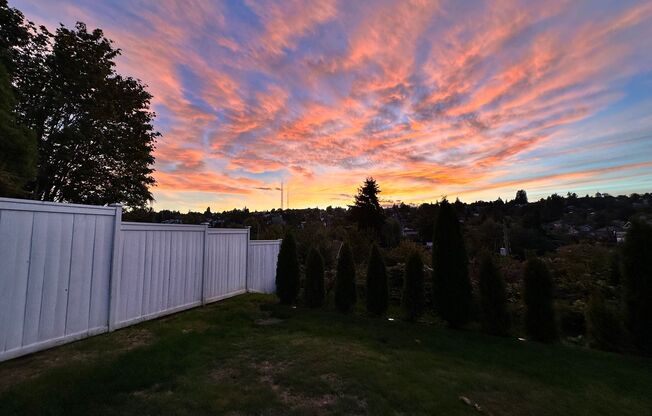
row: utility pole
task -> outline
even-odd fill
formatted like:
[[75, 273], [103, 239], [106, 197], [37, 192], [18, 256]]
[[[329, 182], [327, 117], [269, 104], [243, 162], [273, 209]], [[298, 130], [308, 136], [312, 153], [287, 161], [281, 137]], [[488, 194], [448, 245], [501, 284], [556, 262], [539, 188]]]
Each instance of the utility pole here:
[[280, 193], [281, 199], [281, 209], [282, 211], [284, 207], [284, 203], [283, 186], [283, 180], [281, 183]]
[[286, 190], [286, 209], [290, 210], [290, 206], [289, 189], [289, 184]]

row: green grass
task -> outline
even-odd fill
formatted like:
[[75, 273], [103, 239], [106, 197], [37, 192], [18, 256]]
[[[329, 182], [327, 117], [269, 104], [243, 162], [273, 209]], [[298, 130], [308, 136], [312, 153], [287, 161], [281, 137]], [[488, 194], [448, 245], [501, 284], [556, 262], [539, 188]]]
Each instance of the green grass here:
[[[365, 414], [482, 415], [643, 415], [652, 413], [652, 360], [564, 346], [549, 346], [487, 336], [475, 332], [453, 331], [429, 325], [342, 315], [335, 312], [283, 308], [274, 304], [274, 298], [262, 295], [246, 295], [0, 364], [0, 415], [148, 415], [253, 414], [274, 415]], [[284, 318], [279, 324], [259, 325], [255, 321], [272, 315]], [[461, 400], [461, 395], [482, 407], [483, 414]]]

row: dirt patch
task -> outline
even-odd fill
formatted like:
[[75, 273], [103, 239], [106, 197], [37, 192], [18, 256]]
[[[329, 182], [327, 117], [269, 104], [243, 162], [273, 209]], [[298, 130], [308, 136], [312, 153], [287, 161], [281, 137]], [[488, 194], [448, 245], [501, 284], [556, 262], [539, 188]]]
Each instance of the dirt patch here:
[[285, 321], [282, 319], [271, 317], [272, 318], [258, 319], [253, 323], [258, 326], [263, 326], [276, 325], [281, 323]]
[[262, 361], [251, 365], [259, 374], [259, 378], [260, 382], [267, 385], [277, 396], [284, 405], [293, 410], [314, 415], [325, 415], [332, 414], [335, 406], [341, 401], [345, 401], [353, 406], [347, 410], [347, 414], [366, 414], [367, 405], [366, 401], [355, 396], [344, 394], [345, 389], [343, 383], [336, 374], [331, 373], [320, 376], [320, 378], [329, 388], [330, 392], [320, 395], [311, 395], [299, 394], [284, 386], [276, 382], [276, 376], [287, 371], [288, 363], [282, 362], [278, 362]]

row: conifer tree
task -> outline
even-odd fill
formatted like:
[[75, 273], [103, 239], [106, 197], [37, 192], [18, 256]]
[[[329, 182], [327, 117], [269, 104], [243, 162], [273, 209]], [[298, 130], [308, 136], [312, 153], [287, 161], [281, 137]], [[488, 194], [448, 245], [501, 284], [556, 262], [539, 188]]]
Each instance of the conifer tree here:
[[357, 301], [356, 290], [356, 275], [355, 266], [351, 249], [349, 243], [344, 243], [342, 247], [338, 258], [335, 281], [335, 304], [338, 310], [343, 313], [349, 313]]
[[375, 315], [381, 316], [387, 311], [388, 305], [388, 282], [385, 264], [378, 247], [375, 243], [371, 250], [368, 266], [366, 284], [367, 291], [366, 296], [366, 301], [367, 311]]
[[553, 342], [558, 339], [558, 335], [554, 310], [553, 305], [553, 283], [546, 264], [537, 258], [531, 258], [526, 263], [524, 274], [524, 301], [526, 309], [525, 314], [525, 327], [527, 336], [534, 341], [545, 342]]
[[276, 292], [281, 304], [289, 305], [294, 303], [299, 292], [300, 286], [299, 266], [297, 256], [295, 239], [292, 233], [288, 233], [285, 237], [282, 242], [277, 261], [276, 280]]
[[626, 235], [622, 253], [623, 269], [623, 289], [625, 312], [625, 325], [631, 336], [634, 344], [644, 353], [652, 354], [652, 227], [640, 220], [635, 220]]
[[425, 306], [425, 296], [424, 281], [423, 262], [418, 252], [413, 251], [406, 262], [404, 280], [404, 284], [401, 304], [407, 320], [412, 321], [417, 321], [423, 314]]
[[433, 259], [433, 286], [435, 311], [452, 327], [459, 327], [468, 321], [470, 313], [472, 290], [468, 272], [468, 260], [461, 228], [453, 206], [445, 199], [440, 205], [438, 217], [435, 224], [432, 255]]
[[308, 255], [306, 267], [305, 294], [305, 302], [307, 307], [314, 308], [318, 308], [323, 305], [325, 292], [324, 287], [324, 263], [323, 258], [318, 250], [312, 247]]
[[479, 274], [479, 284], [483, 330], [494, 335], [506, 336], [509, 330], [509, 315], [507, 309], [507, 300], [505, 284], [501, 274], [499, 270], [496, 266], [492, 256], [489, 252], [485, 252], [482, 256]]

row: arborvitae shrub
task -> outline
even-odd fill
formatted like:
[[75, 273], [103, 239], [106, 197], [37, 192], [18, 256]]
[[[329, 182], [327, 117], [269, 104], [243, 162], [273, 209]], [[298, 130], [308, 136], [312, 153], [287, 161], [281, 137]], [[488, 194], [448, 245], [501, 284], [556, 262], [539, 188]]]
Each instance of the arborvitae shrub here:
[[468, 261], [463, 237], [459, 222], [453, 206], [445, 200], [440, 205], [438, 217], [435, 226], [433, 241], [432, 261], [433, 265], [433, 299], [436, 312], [452, 327], [458, 327], [469, 321], [472, 297], [472, 290], [468, 272]]
[[335, 281], [335, 303], [336, 307], [340, 312], [345, 313], [350, 312], [356, 302], [356, 273], [355, 266], [351, 249], [348, 243], [344, 243], [340, 251], [337, 265]]
[[623, 289], [625, 312], [625, 324], [635, 346], [645, 353], [652, 354], [652, 226], [640, 221], [634, 221], [626, 236], [622, 251], [623, 271]]
[[369, 259], [366, 282], [366, 301], [367, 311], [376, 315], [382, 315], [387, 311], [388, 305], [388, 283], [385, 265], [377, 245], [373, 244]]
[[423, 262], [419, 253], [415, 251], [410, 254], [405, 267], [404, 282], [401, 304], [407, 320], [412, 321], [418, 320], [423, 314], [425, 306], [425, 296], [424, 281]]
[[295, 301], [300, 289], [300, 272], [296, 249], [296, 242], [293, 234], [289, 233], [285, 237], [282, 242], [277, 261], [276, 280], [276, 294], [282, 304], [289, 305]]
[[317, 308], [323, 306], [325, 292], [324, 287], [324, 263], [323, 258], [318, 250], [312, 247], [308, 255], [306, 267], [305, 294], [306, 307]]
[[524, 273], [524, 301], [526, 310], [525, 313], [525, 326], [527, 337], [535, 341], [544, 342], [555, 342], [558, 338], [557, 327], [553, 305], [553, 282], [547, 267], [544, 262], [536, 258], [531, 258], [526, 263]]
[[620, 322], [615, 311], [607, 305], [604, 298], [600, 292], [596, 290], [592, 294], [586, 308], [587, 335], [591, 346], [597, 348], [610, 351], [614, 351], [618, 350], [621, 344], [621, 338], [622, 332]]
[[482, 254], [479, 273], [479, 284], [482, 321], [483, 330], [489, 334], [504, 336], [508, 334], [510, 321], [507, 306], [507, 298], [505, 284], [502, 276], [499, 270], [495, 265], [493, 256], [487, 252]]

